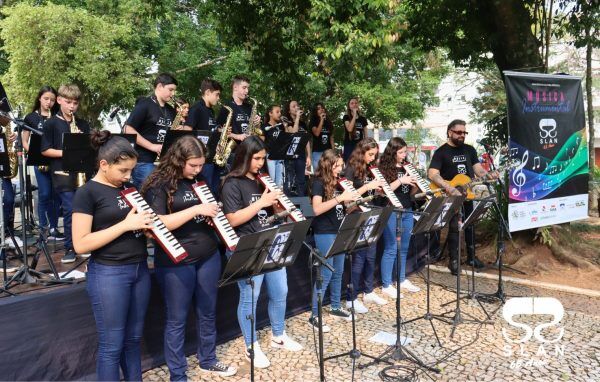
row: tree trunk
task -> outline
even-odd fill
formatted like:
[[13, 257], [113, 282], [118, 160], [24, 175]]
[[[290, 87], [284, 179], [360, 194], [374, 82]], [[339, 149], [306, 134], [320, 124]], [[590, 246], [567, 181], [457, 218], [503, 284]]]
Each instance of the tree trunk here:
[[501, 72], [505, 70], [521, 70], [538, 72], [543, 71], [543, 61], [538, 49], [540, 43], [533, 34], [531, 28], [532, 22], [531, 17], [522, 0], [485, 0], [477, 3], [480, 8], [481, 15], [483, 20], [482, 25], [487, 28], [494, 60]]
[[550, 46], [551, 29], [552, 25], [552, 21], [553, 17], [552, 18], [553, 5], [554, 1], [550, 0], [549, 12], [546, 18], [547, 20], [547, 25], [545, 37], [546, 39], [545, 53], [544, 62], [544, 69], [545, 73], [549, 73], [548, 72], [549, 50]]
[[592, 81], [593, 81], [592, 74], [592, 53], [593, 49], [590, 34], [590, 27], [589, 23], [585, 30], [586, 42], [587, 40], [586, 49], [586, 87], [587, 109], [588, 119], [589, 141], [588, 143], [589, 147], [589, 155], [590, 169], [593, 169], [595, 165], [594, 128], [594, 113], [593, 104]]

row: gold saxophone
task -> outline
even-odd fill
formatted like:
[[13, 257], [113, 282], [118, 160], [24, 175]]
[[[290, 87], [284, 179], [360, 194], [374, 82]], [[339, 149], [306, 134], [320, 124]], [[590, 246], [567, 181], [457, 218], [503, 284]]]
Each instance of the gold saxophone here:
[[176, 116], [171, 125], [170, 129], [175, 130], [182, 130], [183, 126], [182, 122], [184, 122], [183, 119], [183, 111], [182, 104], [180, 104], [174, 101], [172, 107], [173, 105], [174, 109], [178, 110]]
[[9, 157], [10, 171], [10, 175], [5, 178], [13, 178], [17, 175], [18, 169], [18, 159], [13, 142], [11, 142], [9, 138], [13, 135], [13, 131], [10, 122], [4, 126], [5, 130], [6, 140], [6, 145], [7, 145], [6, 149]]
[[227, 161], [236, 144], [235, 140], [229, 137], [232, 131], [232, 126], [231, 122], [232, 120], [233, 112], [232, 108], [225, 105], [221, 106], [228, 111], [228, 115], [225, 124], [222, 128], [222, 132], [215, 150], [214, 161], [215, 164], [223, 168], [227, 163]]
[[255, 121], [257, 114], [257, 100], [253, 98], [249, 97], [248, 97], [253, 103], [253, 104], [250, 117], [248, 124], [248, 129], [249, 135], [262, 136], [264, 135], [262, 129], [261, 129], [259, 124], [255, 123]]

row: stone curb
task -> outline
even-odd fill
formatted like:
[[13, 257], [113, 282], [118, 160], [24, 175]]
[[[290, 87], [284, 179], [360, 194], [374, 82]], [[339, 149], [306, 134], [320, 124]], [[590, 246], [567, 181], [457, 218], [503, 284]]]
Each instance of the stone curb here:
[[[534, 287], [541, 287], [547, 289], [570, 293], [592, 297], [600, 297], [600, 291], [593, 290], [551, 283], [529, 280], [521, 278], [507, 276], [503, 276], [503, 281], [511, 282], [512, 283]], [[475, 274], [476, 277], [494, 280], [497, 280], [498, 276], [485, 273], [477, 272]], [[431, 265], [431, 270], [442, 273], [450, 273], [449, 269], [443, 266]], [[469, 277], [471, 274], [470, 269], [469, 272]]]

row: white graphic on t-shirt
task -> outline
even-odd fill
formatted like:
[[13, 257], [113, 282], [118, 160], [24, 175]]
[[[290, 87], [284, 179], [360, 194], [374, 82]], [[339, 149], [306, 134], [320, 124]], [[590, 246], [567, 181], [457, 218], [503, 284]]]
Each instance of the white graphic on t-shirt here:
[[157, 122], [156, 124], [157, 126], [166, 127], [171, 126], [172, 122], [170, 118], [162, 117], [160, 117]]
[[279, 130], [275, 130], [273, 133], [273, 137], [276, 138], [277, 138], [280, 133], [280, 132]]
[[190, 191], [185, 191], [183, 198], [183, 202], [196, 201], [198, 201], [198, 199], [194, 192]]
[[[257, 216], [259, 220], [259, 222], [263, 227], [268, 226], [267, 220], [268, 218], [268, 214], [265, 209], [261, 209], [257, 214]], [[260, 194], [252, 194], [251, 201], [250, 199], [250, 204], [254, 203], [260, 199], [262, 195]]]
[[328, 142], [328, 136], [329, 135], [323, 134], [321, 138], [322, 140], [322, 144], [327, 144]]
[[166, 130], [164, 129], [160, 129], [158, 132], [157, 138], [157, 142], [159, 143], [163, 143], [166, 135]]
[[129, 208], [129, 205], [125, 202], [121, 196], [117, 196], [117, 205], [120, 210], [127, 209]]
[[248, 123], [242, 123], [241, 125], [241, 129], [243, 134], [248, 134]]
[[466, 165], [462, 164], [458, 164], [460, 165], [457, 165], [457, 173], [460, 174], [467, 174], [467, 170]]
[[343, 206], [340, 204], [339, 204], [335, 206], [336, 216], [337, 219], [339, 220], [343, 220], [344, 216]]
[[452, 158], [452, 163], [466, 162], [466, 156], [464, 155], [457, 155]]

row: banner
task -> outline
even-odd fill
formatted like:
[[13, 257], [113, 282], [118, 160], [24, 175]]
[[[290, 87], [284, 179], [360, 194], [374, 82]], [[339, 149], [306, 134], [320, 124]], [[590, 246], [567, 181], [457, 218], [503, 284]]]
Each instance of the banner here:
[[509, 172], [509, 202], [508, 215], [510, 232], [572, 221], [588, 217], [588, 179], [589, 175], [588, 150], [581, 82], [579, 77], [564, 75], [551, 75], [504, 71], [508, 111], [509, 147], [510, 158], [520, 163]]

